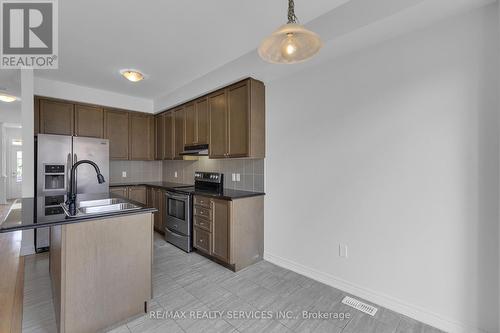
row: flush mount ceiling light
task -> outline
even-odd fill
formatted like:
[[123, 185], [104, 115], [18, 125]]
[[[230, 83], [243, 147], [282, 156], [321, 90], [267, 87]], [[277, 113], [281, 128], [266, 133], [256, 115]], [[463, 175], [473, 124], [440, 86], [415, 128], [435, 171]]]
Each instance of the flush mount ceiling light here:
[[284, 64], [290, 64], [302, 62], [314, 56], [320, 49], [323, 45], [319, 36], [313, 32], [300, 25], [294, 11], [294, 0], [289, 0], [288, 15], [288, 22], [277, 30], [270, 36], [265, 39], [261, 44], [258, 50], [259, 56], [264, 60], [271, 63]]
[[0, 101], [4, 102], [9, 103], [13, 102], [17, 100], [17, 97], [10, 95], [0, 91]]
[[136, 70], [126, 69], [122, 69], [124, 70], [120, 70], [120, 74], [126, 78], [128, 80], [132, 82], [138, 82], [144, 79], [144, 74]]

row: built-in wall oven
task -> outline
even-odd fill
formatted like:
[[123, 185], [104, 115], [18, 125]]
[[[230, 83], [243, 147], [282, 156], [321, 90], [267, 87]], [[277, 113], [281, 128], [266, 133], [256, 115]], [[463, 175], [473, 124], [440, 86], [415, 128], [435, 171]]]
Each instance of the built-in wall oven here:
[[192, 197], [190, 193], [180, 191], [167, 191], [166, 194], [166, 231], [165, 229], [166, 240], [172, 244], [182, 249], [187, 252], [191, 252], [192, 250], [192, 202]]

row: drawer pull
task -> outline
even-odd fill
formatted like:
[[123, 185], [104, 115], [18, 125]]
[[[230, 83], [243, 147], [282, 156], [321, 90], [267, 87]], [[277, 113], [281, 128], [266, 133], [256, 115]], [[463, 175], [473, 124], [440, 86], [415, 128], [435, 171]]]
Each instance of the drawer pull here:
[[202, 243], [205, 241], [202, 239], [199, 240], [201, 244]]

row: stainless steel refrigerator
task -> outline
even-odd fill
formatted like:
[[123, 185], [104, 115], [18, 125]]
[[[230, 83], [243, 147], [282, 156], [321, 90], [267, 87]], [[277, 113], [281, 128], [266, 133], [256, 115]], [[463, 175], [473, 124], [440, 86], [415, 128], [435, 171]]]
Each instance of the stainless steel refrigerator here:
[[[64, 197], [69, 189], [70, 172], [73, 164], [80, 160], [91, 160], [98, 165], [106, 182], [100, 185], [96, 180], [95, 171], [92, 166], [85, 164], [79, 165], [76, 174], [77, 193], [109, 193], [109, 141], [105, 139], [56, 135], [39, 134], [36, 143], [37, 197], [45, 197], [44, 202], [38, 204], [37, 214], [50, 215], [64, 214], [59, 204], [64, 202]], [[49, 246], [49, 232], [48, 228], [35, 229], [35, 248], [38, 252], [47, 250]]]

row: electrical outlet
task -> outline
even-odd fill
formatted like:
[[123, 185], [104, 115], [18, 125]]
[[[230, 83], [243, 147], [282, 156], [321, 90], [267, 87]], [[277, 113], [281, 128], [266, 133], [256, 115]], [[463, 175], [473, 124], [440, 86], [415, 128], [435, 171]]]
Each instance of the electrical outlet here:
[[348, 256], [348, 249], [347, 245], [343, 244], [339, 244], [339, 256], [345, 258], [349, 257]]
[[234, 173], [232, 173], [232, 181], [235, 182], [236, 180], [236, 174]]
[[176, 170], [174, 173], [174, 177], [177, 178], [178, 176], [178, 174]]
[[239, 182], [240, 182], [241, 178], [240, 179], [240, 175], [238, 172], [236, 175], [236, 181]]
[[122, 171], [122, 178], [126, 178], [127, 176], [127, 172], [126, 171]]

